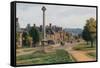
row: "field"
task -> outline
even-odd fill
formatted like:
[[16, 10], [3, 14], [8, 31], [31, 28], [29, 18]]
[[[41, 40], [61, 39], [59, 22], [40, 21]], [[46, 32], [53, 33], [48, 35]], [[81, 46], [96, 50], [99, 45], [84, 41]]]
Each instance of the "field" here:
[[16, 63], [19, 65], [32, 64], [43, 64], [58, 63], [64, 63], [73, 62], [88, 61], [95, 61], [96, 59], [96, 49], [95, 45], [92, 49], [90, 46], [91, 45], [88, 45], [83, 42], [81, 43], [71, 43], [73, 44], [67, 43], [63, 46], [62, 46], [59, 44], [47, 46], [45, 48], [45, 52], [43, 52], [39, 49], [41, 49], [41, 47], [30, 48], [26, 48], [25, 46], [25, 48], [21, 48], [17, 49]]

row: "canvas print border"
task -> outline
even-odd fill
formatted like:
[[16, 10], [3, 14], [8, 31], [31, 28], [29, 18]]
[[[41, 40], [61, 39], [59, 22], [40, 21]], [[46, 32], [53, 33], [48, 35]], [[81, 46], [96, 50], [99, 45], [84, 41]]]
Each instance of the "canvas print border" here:
[[[64, 4], [52, 3], [48, 3], [36, 2], [32, 2], [18, 1], [15, 1], [11, 2], [11, 64], [10, 65], [15, 67], [24, 66], [29, 66], [42, 65], [46, 65], [59, 64], [63, 64], [76, 63], [80, 63], [93, 62], [97, 62], [98, 60], [98, 6], [88, 5], [80, 5], [68, 4]], [[40, 4], [53, 5], [66, 6], [74, 6], [78, 7], [76, 6], [81, 7], [95, 7], [96, 9], [96, 26], [97, 30], [96, 28], [96, 36], [97, 34], [96, 38], [97, 38], [96, 44], [97, 42], [96, 51], [96, 61], [89, 61], [77, 62], [73, 62], [61, 63], [57, 63], [43, 64], [37, 64], [23, 65], [16, 65], [16, 3], [21, 3], [34, 4]]]

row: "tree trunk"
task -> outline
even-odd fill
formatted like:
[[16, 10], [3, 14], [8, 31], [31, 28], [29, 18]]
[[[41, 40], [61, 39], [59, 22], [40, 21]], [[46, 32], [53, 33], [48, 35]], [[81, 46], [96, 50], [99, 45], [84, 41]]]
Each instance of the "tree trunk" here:
[[91, 41], [91, 47], [93, 47], [93, 41]]

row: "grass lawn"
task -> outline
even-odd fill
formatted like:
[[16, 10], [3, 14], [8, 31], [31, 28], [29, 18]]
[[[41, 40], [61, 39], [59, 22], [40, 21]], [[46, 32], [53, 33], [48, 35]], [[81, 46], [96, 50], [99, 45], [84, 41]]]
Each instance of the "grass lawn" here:
[[87, 55], [93, 58], [96, 58], [96, 53], [94, 52], [89, 52], [91, 53], [87, 53]]
[[73, 47], [74, 50], [95, 50], [97, 48], [95, 46], [91, 48], [91, 45], [90, 44], [88, 45], [84, 43], [80, 43], [82, 44], [79, 44]]
[[45, 53], [38, 51], [37, 51], [33, 53], [19, 56], [16, 57], [17, 62], [18, 66], [20, 64], [46, 64], [55, 63], [59, 63], [72, 62], [74, 61], [72, 57], [71, 58], [71, 54], [70, 56], [69, 53], [64, 50], [60, 49], [56, 50], [55, 52]]

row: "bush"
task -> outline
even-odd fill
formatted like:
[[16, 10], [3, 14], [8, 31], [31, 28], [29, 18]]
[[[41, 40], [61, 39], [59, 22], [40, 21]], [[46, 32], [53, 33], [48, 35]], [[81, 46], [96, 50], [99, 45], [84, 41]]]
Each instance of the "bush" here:
[[62, 41], [60, 43], [63, 47], [65, 43]]

